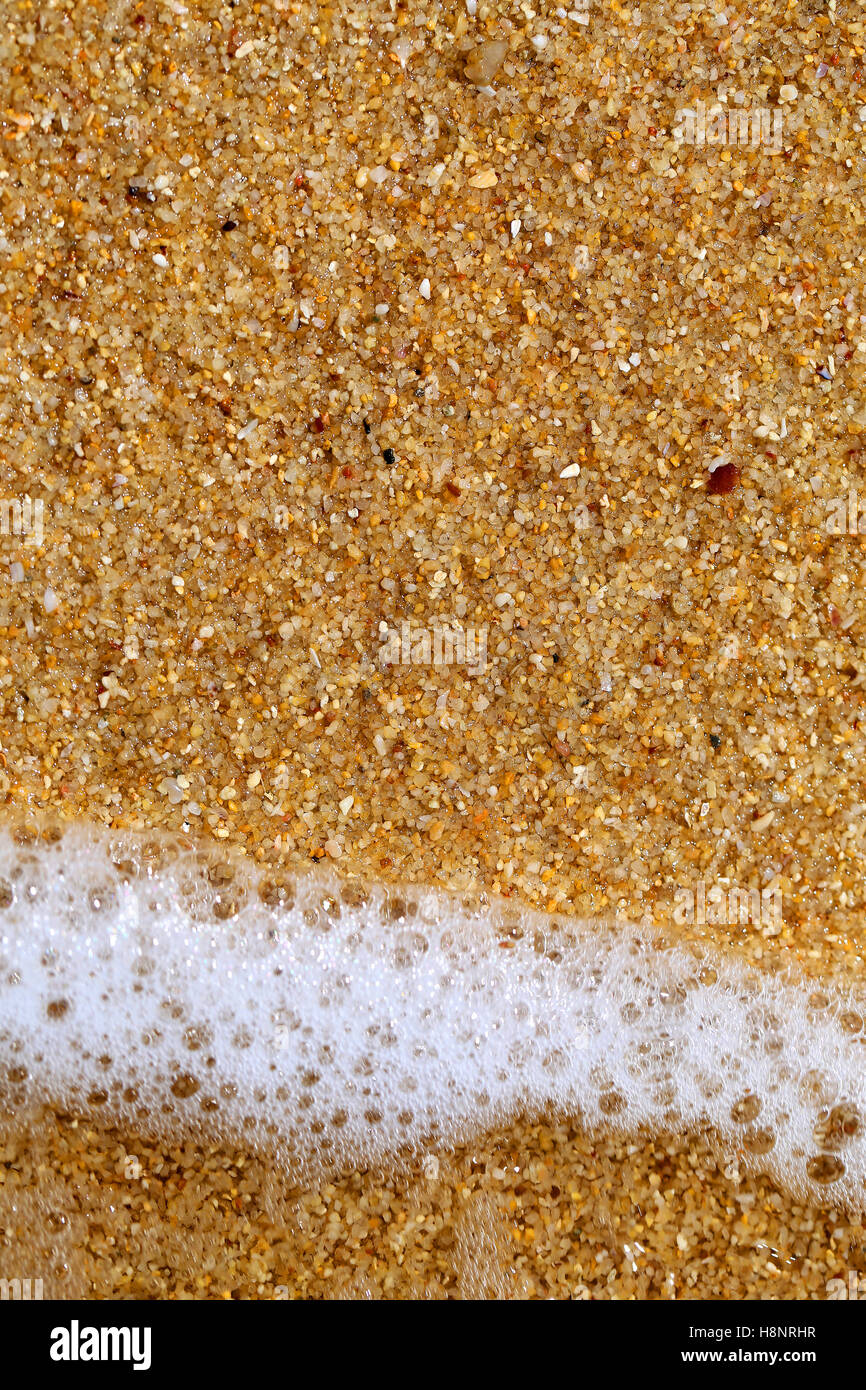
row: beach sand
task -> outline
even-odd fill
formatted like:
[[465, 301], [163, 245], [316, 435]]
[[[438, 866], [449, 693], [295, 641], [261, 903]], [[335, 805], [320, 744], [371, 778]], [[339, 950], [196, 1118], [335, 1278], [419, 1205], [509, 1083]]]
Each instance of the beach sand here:
[[[864, 17], [859, 5], [730, 5], [721, 20], [699, 5], [479, 5], [143, 4], [0, 6], [0, 388], [0, 789], [10, 818], [49, 815], [199, 835], [277, 869], [327, 859], [344, 874], [490, 892], [560, 912], [647, 918], [750, 956], [857, 985], [863, 974], [862, 488]], [[528, 1123], [440, 1161], [440, 1177], [348, 1175], [316, 1193], [284, 1192], [267, 1164], [232, 1153], [161, 1152], [108, 1129], [10, 1118], [0, 1171], [0, 1274], [19, 1267], [21, 1232], [39, 1217], [75, 1287], [103, 1296], [448, 1296], [659, 1297], [824, 1296], [827, 1279], [860, 1265], [862, 1229], [839, 1212], [806, 1210], [712, 1156], [706, 1137], [615, 1143]], [[782, 919], [675, 921], [676, 909], [702, 886], [779, 895]], [[737, 110], [765, 110], [781, 123], [781, 143], [733, 139]], [[675, 139], [685, 109], [704, 113], [721, 144]], [[145, 1176], [120, 1175], [130, 1153]]]
[[292, 1187], [273, 1164], [232, 1149], [154, 1146], [123, 1133], [51, 1114], [6, 1128], [0, 1153], [3, 1175], [0, 1277], [42, 1277], [44, 1297], [330, 1299], [825, 1299], [828, 1281], [866, 1275], [863, 1225], [835, 1209], [816, 1210], [791, 1201], [767, 1182], [739, 1174], [737, 1164], [720, 1164], [704, 1137], [687, 1142], [589, 1140], [566, 1125], [519, 1125], [400, 1175], [351, 1173], [309, 1189]]

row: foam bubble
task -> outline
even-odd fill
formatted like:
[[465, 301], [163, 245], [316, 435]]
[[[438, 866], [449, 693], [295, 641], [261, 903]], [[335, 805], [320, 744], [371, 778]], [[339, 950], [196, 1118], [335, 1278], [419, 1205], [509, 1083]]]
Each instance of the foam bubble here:
[[458, 1142], [523, 1114], [555, 1113], [608, 1132], [712, 1130], [747, 1166], [758, 1167], [797, 1195], [861, 1207], [866, 1189], [864, 1000], [786, 973], [764, 973], [703, 947], [677, 945], [635, 925], [550, 917], [497, 900], [476, 902], [428, 889], [359, 884], [317, 874], [283, 880], [211, 857], [186, 843], [97, 833], [76, 825], [60, 833], [0, 836], [0, 1096], [15, 1106], [39, 1098], [133, 1126], [145, 1135], [234, 1139], [279, 1154], [299, 1177], [349, 1165], [389, 1163]]

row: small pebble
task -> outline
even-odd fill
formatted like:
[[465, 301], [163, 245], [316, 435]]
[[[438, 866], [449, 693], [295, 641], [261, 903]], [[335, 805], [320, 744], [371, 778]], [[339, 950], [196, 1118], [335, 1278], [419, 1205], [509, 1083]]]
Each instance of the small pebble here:
[[731, 493], [737, 486], [740, 480], [740, 470], [737, 465], [732, 462], [728, 462], [720, 465], [710, 472], [706, 490], [712, 495], [723, 495]]

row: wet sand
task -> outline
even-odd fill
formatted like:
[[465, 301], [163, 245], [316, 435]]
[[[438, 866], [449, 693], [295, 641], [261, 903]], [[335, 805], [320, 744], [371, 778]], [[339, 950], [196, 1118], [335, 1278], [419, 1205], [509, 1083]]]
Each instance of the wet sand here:
[[737, 1163], [720, 1162], [705, 1138], [693, 1135], [688, 1143], [648, 1139], [630, 1144], [587, 1137], [562, 1124], [518, 1126], [399, 1175], [354, 1172], [305, 1190], [290, 1186], [274, 1165], [233, 1149], [153, 1146], [122, 1133], [53, 1114], [6, 1131], [0, 1154], [4, 1179], [0, 1277], [42, 1277], [44, 1297], [280, 1299], [826, 1299], [828, 1281], [866, 1273], [863, 1224], [832, 1208], [821, 1211], [792, 1202], [766, 1182], [739, 1173]]

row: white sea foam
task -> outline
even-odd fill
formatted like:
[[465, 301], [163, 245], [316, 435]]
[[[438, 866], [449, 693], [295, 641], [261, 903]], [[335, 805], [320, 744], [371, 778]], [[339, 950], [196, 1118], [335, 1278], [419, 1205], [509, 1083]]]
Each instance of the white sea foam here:
[[13, 1106], [35, 1096], [134, 1125], [141, 1133], [233, 1138], [278, 1152], [299, 1173], [350, 1164], [382, 1163], [458, 1141], [522, 1114], [554, 1111], [606, 1131], [711, 1129], [733, 1151], [799, 1195], [862, 1206], [866, 1175], [865, 1002], [791, 976], [761, 972], [705, 948], [673, 946], [638, 926], [546, 917], [500, 901], [473, 904], [437, 891], [351, 884], [314, 875], [296, 878], [287, 888], [244, 867], [232, 867], [187, 848], [94, 833], [75, 825], [55, 841], [0, 834], [0, 1081]]

